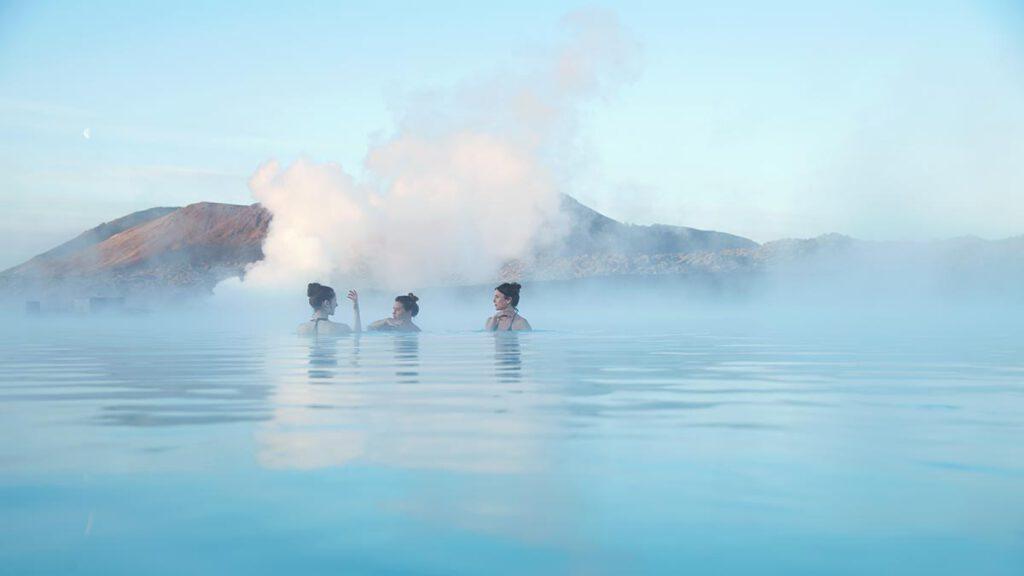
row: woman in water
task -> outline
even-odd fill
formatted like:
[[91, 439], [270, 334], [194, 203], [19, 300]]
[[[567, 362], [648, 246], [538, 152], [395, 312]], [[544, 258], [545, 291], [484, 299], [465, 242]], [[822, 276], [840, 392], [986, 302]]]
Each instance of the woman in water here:
[[[407, 295], [396, 297], [393, 306], [392, 314], [391, 318], [381, 319], [370, 324], [367, 329], [371, 331], [389, 331], [412, 332], [419, 332], [421, 329], [412, 322], [412, 318], [419, 314], [418, 298], [412, 292]], [[354, 294], [354, 301], [358, 306], [358, 294], [353, 291], [350, 295]]]
[[[333, 314], [338, 305], [335, 292], [333, 288], [315, 283], [310, 283], [307, 287], [307, 294], [310, 304], [314, 311], [312, 319], [300, 325], [297, 332], [301, 335], [339, 335], [348, 334], [354, 331], [347, 324], [331, 322], [328, 317]], [[348, 297], [353, 303], [355, 332], [361, 332], [360, 312], [358, 305], [358, 294], [353, 290], [349, 290]]]
[[532, 329], [528, 321], [518, 314], [517, 306], [519, 302], [521, 285], [517, 283], [503, 283], [495, 288], [493, 303], [497, 313], [485, 322], [485, 331], [527, 331]]

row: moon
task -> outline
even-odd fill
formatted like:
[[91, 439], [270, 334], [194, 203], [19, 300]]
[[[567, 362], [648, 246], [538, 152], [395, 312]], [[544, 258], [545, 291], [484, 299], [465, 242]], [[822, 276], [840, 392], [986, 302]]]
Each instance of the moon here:
[[85, 128], [82, 133], [83, 138], [87, 140], [91, 139], [91, 129], [89, 128]]

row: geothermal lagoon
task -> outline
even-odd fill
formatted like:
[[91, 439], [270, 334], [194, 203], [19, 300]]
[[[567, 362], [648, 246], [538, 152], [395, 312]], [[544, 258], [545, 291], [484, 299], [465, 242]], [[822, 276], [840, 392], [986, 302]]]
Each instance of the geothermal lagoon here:
[[[587, 327], [498, 335], [462, 329], [429, 330], [419, 335], [372, 334], [330, 339], [298, 338], [279, 326], [162, 318], [40, 318], [4, 335], [0, 353], [0, 555], [3, 574], [222, 573], [548, 574], [707, 573], [838, 574], [895, 573], [1019, 575], [1024, 571], [1024, 337], [1018, 325], [991, 313], [966, 321], [886, 324], [878, 319], [782, 321], [706, 313], [643, 326]], [[549, 326], [554, 315], [536, 312], [530, 321]]]

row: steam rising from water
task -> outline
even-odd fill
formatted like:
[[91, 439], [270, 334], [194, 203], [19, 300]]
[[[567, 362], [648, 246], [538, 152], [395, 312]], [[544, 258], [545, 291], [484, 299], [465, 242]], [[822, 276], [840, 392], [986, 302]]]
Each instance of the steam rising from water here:
[[575, 111], [584, 100], [601, 95], [628, 76], [634, 48], [613, 17], [604, 13], [576, 13], [564, 19], [569, 41], [529, 73], [497, 75], [489, 80], [467, 83], [450, 93], [426, 96], [401, 114], [395, 135], [369, 148], [360, 178], [338, 164], [300, 160], [286, 167], [273, 160], [260, 167], [249, 182], [254, 197], [273, 213], [274, 218], [264, 245], [265, 259], [251, 268], [245, 283], [266, 286], [292, 286], [316, 279], [360, 278], [363, 284], [400, 288], [436, 283], [488, 281], [509, 260], [528, 257], [535, 246], [557, 241], [565, 226], [559, 214], [560, 192], [571, 178]]

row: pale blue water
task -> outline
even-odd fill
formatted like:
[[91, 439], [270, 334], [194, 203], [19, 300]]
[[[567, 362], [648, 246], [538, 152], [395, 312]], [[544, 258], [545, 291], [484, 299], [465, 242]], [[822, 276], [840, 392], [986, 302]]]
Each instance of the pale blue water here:
[[1018, 330], [965, 334], [953, 330], [822, 332], [761, 327], [716, 328], [714, 323], [651, 331], [541, 332], [508, 337], [467, 331], [312, 342], [275, 330], [157, 330], [132, 321], [92, 326], [71, 321], [25, 328], [0, 340], [0, 571], [7, 574], [368, 573], [397, 574], [1024, 574], [1024, 340]]

